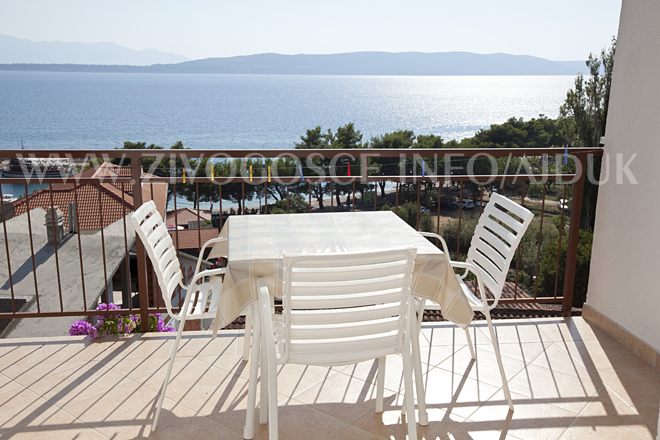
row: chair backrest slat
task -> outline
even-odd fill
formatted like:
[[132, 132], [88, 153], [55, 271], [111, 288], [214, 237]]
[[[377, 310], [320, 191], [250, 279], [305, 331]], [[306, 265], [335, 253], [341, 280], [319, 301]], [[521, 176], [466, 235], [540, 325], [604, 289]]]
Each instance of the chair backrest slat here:
[[296, 256], [284, 255], [284, 283], [283, 314], [285, 334], [283, 338], [285, 360], [316, 364], [327, 364], [339, 362], [356, 362], [397, 352], [403, 342], [403, 334], [411, 309], [410, 287], [416, 249], [412, 248], [348, 255], [314, 255]]
[[132, 224], [144, 246], [146, 252], [152, 263], [166, 308], [169, 314], [174, 317], [172, 310], [172, 297], [177, 287], [183, 279], [179, 261], [177, 257], [176, 249], [165, 224], [153, 201], [147, 201], [129, 217]]
[[467, 261], [474, 264], [480, 268], [483, 282], [493, 296], [498, 300], [502, 292], [511, 263], [515, 255], [516, 250], [525, 232], [533, 220], [533, 213], [509, 199], [496, 193], [493, 193], [480, 218], [476, 227], [467, 256]]
[[375, 320], [394, 316], [399, 313], [400, 306], [399, 302], [394, 302], [390, 303], [386, 303], [352, 309], [328, 309], [316, 310], [312, 309], [308, 310], [303, 309], [291, 311], [289, 318], [291, 325], [328, 325], [349, 323], [359, 319], [366, 320]]

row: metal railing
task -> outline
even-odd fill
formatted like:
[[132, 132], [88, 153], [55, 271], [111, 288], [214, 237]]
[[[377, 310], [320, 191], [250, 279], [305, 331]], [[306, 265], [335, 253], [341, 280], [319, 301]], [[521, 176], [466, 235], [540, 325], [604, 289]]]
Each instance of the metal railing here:
[[[215, 204], [218, 216], [213, 228], [220, 232], [230, 209], [240, 215], [289, 211], [296, 202], [308, 211], [364, 210], [414, 208], [409, 223], [418, 229], [431, 226], [433, 232], [455, 234], [453, 242], [457, 254], [469, 244], [461, 236], [466, 224], [475, 222], [490, 192], [496, 189], [524, 204], [535, 212], [538, 226], [533, 249], [535, 253], [523, 274], [521, 267], [523, 257], [520, 250], [509, 273], [514, 297], [502, 297], [500, 304], [544, 303], [560, 304], [563, 315], [571, 313], [575, 283], [577, 255], [586, 173], [573, 171], [565, 162], [570, 155], [575, 170], [585, 170], [592, 159], [602, 155], [602, 149], [532, 149], [396, 149], [240, 150], [235, 149], [173, 150], [0, 150], [1, 160], [19, 162], [27, 158], [66, 158], [75, 170], [58, 176], [33, 170], [23, 176], [0, 177], [0, 197], [4, 198], [10, 187], [23, 189], [15, 202], [3, 201], [1, 210], [4, 259], [0, 258], [1, 301], [0, 320], [51, 317], [139, 313], [144, 323], [150, 314], [165, 310], [142, 245], [129, 229], [125, 216], [167, 185], [167, 207], [173, 208], [174, 224], [171, 235], [179, 248], [178, 208], [184, 191], [197, 215], [197, 249], [202, 248], [202, 197]], [[68, 234], [56, 245], [43, 244], [43, 230], [35, 216], [39, 207], [51, 216], [51, 236], [57, 236], [56, 209], [66, 209], [69, 228], [78, 232]], [[552, 290], [535, 284], [548, 257], [544, 238], [551, 222], [557, 232], [556, 265]], [[114, 302], [114, 284], [121, 284], [122, 308], [110, 312], [94, 310], [97, 302]], [[470, 162], [483, 164], [487, 154], [496, 170], [478, 174], [471, 172]], [[119, 175], [93, 173], [101, 163], [115, 162]], [[242, 164], [233, 175], [214, 174], [218, 164]], [[532, 200], [526, 195], [530, 184], [542, 185], [541, 198]], [[510, 170], [511, 162], [538, 164]], [[395, 162], [399, 165], [399, 174], [387, 173]], [[282, 163], [294, 164], [284, 172], [277, 167]], [[547, 169], [536, 166], [545, 160], [553, 166]], [[170, 163], [169, 173], [163, 174], [163, 164]], [[37, 235], [43, 248], [35, 251]], [[336, 201], [343, 196], [347, 200], [338, 207]], [[208, 164], [203, 170], [190, 165]], [[556, 199], [556, 205], [550, 207], [547, 201]], [[98, 246], [90, 245], [90, 240], [98, 240]], [[58, 298], [44, 297], [46, 291]], [[92, 224], [82, 231], [83, 224]]]

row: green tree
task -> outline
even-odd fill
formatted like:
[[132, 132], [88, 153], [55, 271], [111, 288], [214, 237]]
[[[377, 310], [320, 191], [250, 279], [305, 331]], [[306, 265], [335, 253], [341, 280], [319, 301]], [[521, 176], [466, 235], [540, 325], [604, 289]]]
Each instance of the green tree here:
[[[319, 125], [314, 128], [306, 131], [305, 135], [300, 137], [300, 141], [294, 144], [296, 149], [329, 149], [333, 139], [333, 133], [329, 130], [324, 132]], [[324, 209], [324, 196], [329, 193], [329, 183], [325, 182], [311, 185], [310, 188], [313, 197], [316, 199], [320, 210]], [[319, 158], [315, 158], [311, 161], [313, 165], [322, 169], [327, 173], [329, 163], [329, 159]], [[306, 176], [318, 175], [318, 173], [314, 173], [303, 163], [304, 172]]]
[[[576, 77], [573, 89], [568, 91], [565, 100], [560, 109], [560, 115], [558, 122], [563, 136], [569, 144], [579, 147], [596, 147], [600, 145], [600, 140], [605, 132], [616, 46], [616, 39], [613, 38], [609, 47], [601, 51], [600, 56], [590, 54], [586, 63], [590, 73], [586, 78], [581, 73]], [[581, 223], [581, 228], [593, 229], [595, 218], [595, 211], [597, 192], [597, 186], [587, 181], [585, 187]], [[595, 178], [600, 175], [600, 159], [593, 162]]]
[[[415, 141], [415, 136], [412, 130], [400, 130], [371, 138], [370, 148], [379, 149], [407, 149], [412, 147]], [[376, 160], [372, 160], [371, 166], [377, 169], [377, 173], [381, 175], [397, 175], [400, 173], [399, 166], [399, 158], [380, 158]], [[381, 197], [385, 197], [385, 191], [386, 181], [378, 182], [381, 192]]]
[[[363, 136], [361, 132], [355, 128], [354, 123], [350, 122], [342, 126], [338, 127], [330, 142], [330, 147], [337, 149], [357, 149], [365, 147], [362, 142]], [[352, 175], [359, 175], [360, 171], [359, 162], [344, 157], [337, 165], [337, 169], [331, 170], [340, 175], [346, 175], [350, 164]], [[347, 193], [347, 200], [351, 199], [352, 185], [335, 185], [335, 194], [337, 206], [341, 206], [340, 194]], [[360, 184], [359, 190], [364, 191]]]

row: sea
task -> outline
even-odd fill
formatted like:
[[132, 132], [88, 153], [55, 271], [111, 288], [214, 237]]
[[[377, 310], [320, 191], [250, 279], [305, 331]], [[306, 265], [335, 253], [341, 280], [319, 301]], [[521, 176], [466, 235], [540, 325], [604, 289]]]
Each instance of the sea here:
[[491, 124], [504, 122], [511, 117], [533, 118], [541, 114], [555, 118], [574, 78], [570, 76], [354, 76], [97, 73], [19, 72], [0, 71], [0, 149], [28, 148], [45, 149], [109, 149], [121, 147], [124, 141], [142, 141], [167, 147], [179, 140], [191, 148], [291, 148], [305, 130], [319, 125], [326, 129], [333, 129], [352, 121], [366, 139], [397, 129], [411, 129], [417, 134], [437, 134], [448, 140], [464, 138]]
[[[16, 72], [0, 71], [0, 149], [114, 149], [122, 146], [125, 141], [142, 142], [167, 147], [179, 141], [192, 148], [292, 148], [306, 130], [318, 126], [333, 130], [351, 121], [364, 134], [364, 140], [395, 130], [409, 129], [418, 134], [436, 134], [447, 140], [467, 137], [495, 123], [501, 123], [512, 117], [532, 118], [541, 115], [557, 117], [560, 106], [574, 80], [573, 76], [369, 76], [185, 74]], [[20, 196], [25, 189], [2, 186], [3, 191]], [[190, 203], [181, 199], [181, 206]]]

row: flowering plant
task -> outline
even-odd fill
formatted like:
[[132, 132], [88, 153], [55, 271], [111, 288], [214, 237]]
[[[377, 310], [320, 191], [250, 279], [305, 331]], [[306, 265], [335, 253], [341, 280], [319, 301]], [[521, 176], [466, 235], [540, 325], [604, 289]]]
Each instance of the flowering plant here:
[[[95, 325], [86, 320], [78, 320], [71, 324], [69, 331], [69, 335], [85, 335], [89, 336], [93, 339], [102, 336], [111, 335], [130, 334], [134, 332], [143, 332], [141, 324], [141, 317], [138, 315], [123, 315], [106, 314], [97, 318]], [[174, 332], [174, 327], [165, 323], [160, 313], [149, 315], [148, 326], [148, 331], [167, 332]], [[118, 310], [120, 307], [112, 303], [100, 303], [95, 309], [99, 311], [107, 311]]]

